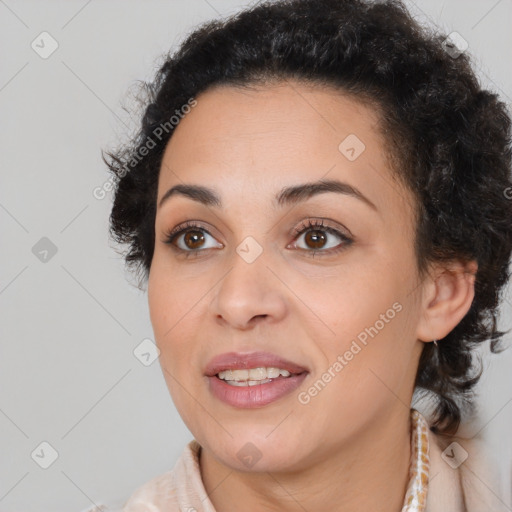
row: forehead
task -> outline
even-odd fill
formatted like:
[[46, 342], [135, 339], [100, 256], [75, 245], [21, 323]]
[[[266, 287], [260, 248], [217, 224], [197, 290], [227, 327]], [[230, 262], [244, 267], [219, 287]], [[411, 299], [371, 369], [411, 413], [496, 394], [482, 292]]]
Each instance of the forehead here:
[[216, 87], [198, 96], [196, 106], [179, 122], [167, 146], [162, 162], [159, 181], [158, 202], [170, 187], [182, 183], [202, 185], [215, 189], [228, 200], [258, 201], [261, 205], [271, 201], [279, 190], [287, 186], [324, 179], [341, 180], [359, 189], [381, 209], [391, 211], [394, 204], [400, 211], [411, 205], [411, 197], [393, 178], [389, 167], [388, 146], [381, 133], [377, 110], [331, 88], [308, 85], [295, 82], [285, 82], [277, 85], [256, 87], [247, 89], [228, 86]]

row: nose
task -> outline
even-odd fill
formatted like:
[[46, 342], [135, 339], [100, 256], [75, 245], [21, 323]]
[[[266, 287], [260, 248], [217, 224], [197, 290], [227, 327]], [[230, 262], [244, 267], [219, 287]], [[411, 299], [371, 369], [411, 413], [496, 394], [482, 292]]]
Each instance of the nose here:
[[264, 252], [251, 262], [234, 251], [230, 263], [230, 267], [225, 275], [214, 289], [214, 297], [210, 305], [211, 313], [216, 317], [216, 321], [237, 329], [245, 330], [253, 328], [256, 324], [264, 320], [272, 323], [280, 321], [286, 314], [287, 309], [286, 288], [282, 282], [276, 277], [276, 269], [272, 269], [271, 258], [267, 258]]

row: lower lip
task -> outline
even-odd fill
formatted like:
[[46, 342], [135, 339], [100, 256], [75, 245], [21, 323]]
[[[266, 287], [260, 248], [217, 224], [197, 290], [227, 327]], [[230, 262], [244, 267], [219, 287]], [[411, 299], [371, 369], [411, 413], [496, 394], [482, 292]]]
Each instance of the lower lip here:
[[211, 392], [220, 400], [232, 406], [240, 408], [258, 408], [274, 402], [298, 388], [306, 377], [307, 372], [285, 378], [278, 378], [267, 383], [250, 386], [232, 386], [216, 376], [208, 377]]

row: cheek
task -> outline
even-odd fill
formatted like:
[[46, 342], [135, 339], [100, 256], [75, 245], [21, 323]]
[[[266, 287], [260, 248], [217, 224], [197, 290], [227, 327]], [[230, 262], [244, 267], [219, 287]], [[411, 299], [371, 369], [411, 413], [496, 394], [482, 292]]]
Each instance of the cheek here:
[[194, 316], [194, 312], [202, 306], [201, 298], [205, 293], [202, 289], [200, 282], [189, 279], [185, 279], [176, 274], [176, 270], [172, 270], [160, 265], [157, 261], [153, 263], [148, 281], [148, 303], [151, 322], [156, 336], [162, 342], [175, 336], [185, 328], [190, 318]]
[[160, 364], [170, 391], [172, 395], [179, 394], [179, 385], [175, 379], [181, 382], [188, 378], [190, 360], [189, 353], [192, 345], [189, 341], [193, 335], [189, 330], [197, 323], [197, 316], [202, 305], [198, 300], [201, 296], [196, 286], [188, 286], [166, 273], [159, 273], [157, 268], [153, 266], [148, 283], [148, 302], [150, 318], [154, 334], [156, 344], [160, 351]]
[[331, 344], [333, 339], [344, 340], [351, 339], [377, 322], [379, 330], [383, 330], [384, 325], [380, 319], [380, 314], [392, 319], [396, 316], [393, 304], [402, 300], [404, 284], [403, 279], [389, 271], [389, 267], [365, 260], [360, 262], [341, 266], [328, 275], [324, 273], [322, 277], [312, 279], [308, 276], [294, 276], [290, 286], [298, 298], [297, 307], [303, 310], [305, 321], [314, 327], [317, 331], [316, 335], [328, 339], [330, 333]]
[[160, 351], [159, 363], [171, 397], [182, 419], [188, 427], [192, 427], [191, 419], [201, 411], [195, 411], [194, 404], [190, 399], [190, 394], [195, 395], [195, 387], [199, 385], [197, 374], [191, 371], [194, 366], [195, 359], [191, 352], [195, 345], [189, 341], [194, 337], [194, 328], [197, 324], [200, 305], [194, 291], [197, 287], [189, 287], [182, 285], [173, 278], [162, 278], [155, 272], [151, 277], [151, 281], [148, 285], [148, 299], [150, 316], [156, 343]]
[[[392, 389], [398, 388], [411, 354], [414, 323], [409, 320], [414, 316], [413, 305], [407, 295], [409, 290], [406, 271], [398, 272], [383, 271], [387, 266], [357, 265], [325, 282], [323, 286], [312, 286], [304, 281], [302, 288], [297, 281], [298, 296], [309, 298], [307, 304], [315, 314], [305, 309], [302, 325], [322, 355], [317, 367], [321, 374], [329, 370], [336, 375], [328, 385], [334, 393], [330, 399], [351, 402], [351, 396], [377, 396], [379, 390], [389, 394], [379, 377]], [[350, 396], [344, 396], [347, 390], [351, 390]], [[338, 361], [335, 369], [331, 367]]]
[[[407, 322], [401, 315], [406, 315], [405, 308], [389, 314], [388, 323], [383, 326], [373, 320], [364, 327], [364, 313], [344, 330], [350, 331], [347, 335], [340, 335], [333, 341], [332, 337], [323, 336], [320, 348], [327, 360], [318, 366], [318, 371], [305, 386], [301, 404], [308, 401], [303, 407], [307, 416], [316, 418], [331, 431], [333, 437], [338, 436], [341, 428], [347, 436], [356, 432], [363, 424], [367, 424], [384, 415], [401, 399], [406, 404], [407, 398], [404, 394], [403, 385], [410, 361], [412, 344], [407, 342], [407, 334], [402, 329]], [[373, 319], [373, 314], [369, 311], [367, 317]]]

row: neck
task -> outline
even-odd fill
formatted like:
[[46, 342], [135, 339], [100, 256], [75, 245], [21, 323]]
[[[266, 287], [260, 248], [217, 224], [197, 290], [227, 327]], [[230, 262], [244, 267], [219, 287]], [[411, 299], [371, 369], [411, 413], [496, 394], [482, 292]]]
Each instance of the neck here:
[[299, 472], [240, 472], [227, 467], [215, 458], [211, 452], [201, 448], [200, 467], [204, 486], [215, 509], [220, 512], [238, 512], [241, 508], [286, 512], [325, 510], [352, 512], [371, 510], [375, 512], [395, 512], [401, 510], [408, 482], [411, 452], [410, 419], [408, 410], [403, 408], [379, 422], [374, 422], [368, 430], [336, 450], [330, 450], [328, 458], [310, 465], [306, 470]]

